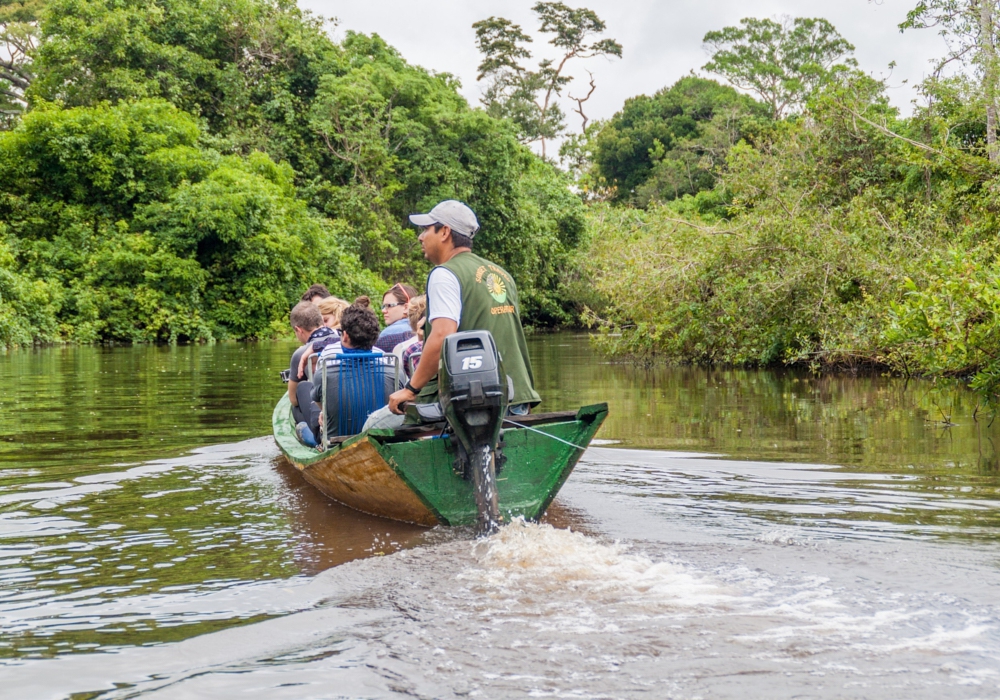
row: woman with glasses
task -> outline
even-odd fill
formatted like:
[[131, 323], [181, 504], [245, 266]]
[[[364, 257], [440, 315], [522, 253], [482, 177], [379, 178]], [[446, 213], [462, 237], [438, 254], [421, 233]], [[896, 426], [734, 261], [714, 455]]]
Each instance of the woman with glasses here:
[[390, 354], [396, 345], [415, 336], [408, 321], [409, 302], [418, 295], [418, 291], [412, 286], [398, 282], [385, 293], [381, 309], [386, 326], [380, 334], [374, 346]]

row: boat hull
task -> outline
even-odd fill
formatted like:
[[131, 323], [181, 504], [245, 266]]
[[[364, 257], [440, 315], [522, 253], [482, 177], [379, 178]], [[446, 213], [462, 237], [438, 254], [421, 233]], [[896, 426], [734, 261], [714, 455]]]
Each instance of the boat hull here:
[[[350, 437], [322, 453], [297, 442], [288, 396], [283, 396], [273, 411], [274, 436], [285, 458], [300, 471], [305, 479], [329, 497], [362, 512], [426, 526], [475, 524], [477, 516], [472, 484], [453, 470], [456, 451], [451, 440], [432, 431], [410, 428], [398, 430], [376, 430]], [[530, 427], [510, 427], [504, 431], [503, 450], [507, 462], [497, 476], [500, 513], [507, 520], [518, 517], [537, 521], [551, 502], [607, 415], [607, 404], [597, 404], [574, 413], [542, 414], [516, 420]]]

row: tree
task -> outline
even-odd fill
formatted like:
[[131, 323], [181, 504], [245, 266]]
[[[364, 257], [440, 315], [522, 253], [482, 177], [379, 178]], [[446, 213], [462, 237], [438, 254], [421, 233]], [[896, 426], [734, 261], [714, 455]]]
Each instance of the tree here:
[[614, 115], [594, 138], [593, 157], [595, 175], [613, 190], [613, 200], [622, 203], [629, 202], [643, 205], [655, 200], [664, 201], [712, 187], [715, 181], [715, 167], [724, 162], [728, 149], [747, 135], [763, 128], [769, 120], [770, 109], [751, 98], [713, 80], [689, 76], [649, 97], [639, 96], [629, 99], [621, 111]]
[[789, 112], [801, 108], [810, 95], [828, 80], [832, 73], [857, 64], [850, 56], [854, 48], [827, 20], [819, 18], [799, 18], [781, 23], [768, 19], [743, 18], [739, 27], [729, 27], [707, 33], [702, 41], [713, 54], [704, 69], [722, 76], [738, 89], [750, 91], [771, 107], [773, 119], [781, 119]]
[[549, 164], [544, 164], [518, 141], [511, 125], [470, 107], [458, 93], [453, 78], [409, 65], [380, 38], [350, 33], [343, 44], [346, 68], [322, 77], [309, 115], [311, 127], [318, 137], [317, 152], [329, 154], [322, 184], [315, 184], [313, 203], [328, 215], [346, 224], [362, 262], [389, 280], [410, 279], [420, 286], [427, 269], [413, 227], [406, 225], [408, 213], [426, 210], [442, 199], [456, 198], [466, 202], [477, 212], [483, 231], [477, 236], [477, 248], [496, 256], [517, 279], [527, 315], [550, 322], [565, 322], [554, 296], [559, 277], [555, 268], [581, 225], [584, 207], [568, 190], [565, 177]]
[[[564, 73], [570, 60], [606, 56], [622, 57], [622, 47], [615, 39], [598, 38], [606, 29], [606, 25], [595, 12], [586, 8], [573, 9], [560, 2], [537, 2], [532, 9], [540, 20], [540, 33], [553, 35], [549, 42], [561, 52], [559, 60], [543, 59], [534, 72], [521, 66], [520, 60], [530, 58], [531, 54], [523, 45], [533, 41], [519, 26], [504, 18], [492, 17], [474, 24], [477, 47], [484, 57], [478, 68], [477, 80], [488, 80], [482, 101], [491, 114], [511, 119], [518, 127], [522, 141], [528, 143], [540, 141], [543, 159], [546, 154], [546, 140], [557, 137], [565, 128], [563, 111], [555, 100], [573, 79]], [[583, 99], [574, 98], [586, 129], [588, 119], [583, 112], [583, 103], [593, 94], [595, 84], [591, 73], [590, 91]]]
[[[34, 329], [33, 339], [156, 341], [192, 339], [269, 337], [286, 331], [288, 310], [308, 284], [319, 280], [346, 296], [378, 288], [379, 281], [347, 252], [342, 229], [295, 197], [292, 169], [258, 152], [245, 157], [224, 156], [200, 145], [202, 136], [197, 119], [161, 99], [72, 108], [38, 103], [13, 130], [0, 134], [0, 290]], [[0, 331], [13, 337], [6, 342], [25, 342], [17, 324], [4, 321], [5, 308], [0, 306]], [[31, 322], [41, 308], [49, 315]]]
[[0, 128], [11, 125], [15, 117], [22, 113], [26, 105], [25, 94], [34, 76], [31, 65], [31, 60], [38, 43], [38, 18], [46, 0], [0, 0]]
[[938, 63], [936, 74], [940, 75], [945, 66], [952, 62], [960, 62], [973, 67], [980, 83], [981, 97], [985, 104], [987, 155], [991, 162], [1000, 162], [1000, 150], [997, 143], [997, 101], [1000, 77], [1000, 53], [998, 49], [998, 34], [1000, 30], [1000, 8], [994, 0], [923, 0], [907, 14], [907, 19], [899, 25], [902, 32], [906, 29], [940, 27], [941, 33], [949, 43], [949, 54]]
[[476, 244], [517, 276], [525, 314], [531, 323], [563, 323], [571, 318], [560, 298], [561, 266], [583, 230], [584, 205], [569, 189], [566, 177], [519, 142], [513, 124], [469, 107], [453, 77], [412, 66], [380, 38], [349, 32], [341, 43], [329, 39], [322, 21], [286, 0], [45, 0], [38, 50], [32, 56], [32, 79], [25, 96], [30, 109], [0, 136], [0, 344], [36, 339], [161, 341], [181, 338], [260, 337], [287, 331], [286, 308], [309, 282], [340, 286], [342, 295], [380, 295], [388, 280], [421, 283], [428, 269], [407, 216], [451, 197], [464, 200], [477, 211], [483, 228]]

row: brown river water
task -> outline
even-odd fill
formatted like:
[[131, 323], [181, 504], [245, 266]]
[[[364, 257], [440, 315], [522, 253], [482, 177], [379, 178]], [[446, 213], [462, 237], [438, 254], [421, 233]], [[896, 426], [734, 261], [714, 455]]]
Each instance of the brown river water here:
[[0, 354], [0, 672], [1, 698], [268, 698], [1000, 698], [1000, 424], [979, 413], [974, 395], [961, 388], [887, 378], [617, 365], [592, 352], [585, 336], [559, 333], [529, 339], [539, 387], [549, 411], [607, 400], [611, 416], [541, 524], [515, 523], [481, 542], [466, 529], [425, 529], [358, 514], [323, 498], [282, 462], [270, 434], [270, 413], [283, 388], [278, 377], [294, 346], [288, 343], [169, 347], [44, 349]]

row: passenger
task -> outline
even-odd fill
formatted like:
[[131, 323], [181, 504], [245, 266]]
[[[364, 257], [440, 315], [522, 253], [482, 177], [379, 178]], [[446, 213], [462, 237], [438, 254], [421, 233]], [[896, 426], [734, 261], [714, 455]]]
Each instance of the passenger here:
[[449, 200], [440, 203], [427, 214], [410, 215], [410, 222], [423, 228], [419, 238], [425, 255], [435, 266], [429, 274], [427, 285], [427, 320], [429, 331], [423, 345], [421, 361], [405, 387], [390, 397], [389, 408], [395, 414], [402, 413], [401, 403], [415, 401], [428, 403], [437, 401], [437, 372], [445, 337], [459, 331], [486, 330], [492, 334], [507, 374], [512, 379], [514, 392], [509, 411], [514, 415], [524, 415], [541, 400], [533, 385], [533, 376], [520, 317], [518, 295], [514, 281], [504, 269], [472, 252], [473, 239], [480, 227], [474, 212], [462, 202]]
[[336, 331], [340, 331], [340, 322], [343, 311], [350, 306], [349, 302], [334, 296], [329, 296], [316, 303], [322, 315], [324, 325]]
[[333, 296], [329, 296], [321, 300], [316, 304], [319, 309], [323, 319], [323, 325], [333, 330], [334, 334], [310, 343], [300, 360], [299, 374], [306, 374], [311, 377], [311, 373], [319, 354], [327, 347], [334, 346], [334, 352], [340, 352], [340, 320], [343, 310], [350, 306], [347, 301]]
[[396, 345], [403, 341], [408, 340], [414, 336], [407, 319], [407, 315], [410, 301], [419, 294], [416, 289], [409, 285], [397, 283], [384, 294], [381, 308], [386, 326], [380, 334], [375, 346], [387, 353], [391, 353]]
[[[369, 307], [370, 302], [368, 296], [359, 298], [342, 313], [341, 320], [341, 337], [342, 349], [340, 354], [346, 355], [371, 352], [381, 355], [386, 354], [372, 346], [378, 336], [379, 327], [377, 316]], [[328, 435], [335, 437], [338, 433], [338, 420], [341, 407], [338, 402], [339, 390], [338, 367], [325, 367], [321, 364], [312, 383], [312, 394], [310, 398], [316, 407], [315, 420], [308, 423], [308, 431], [297, 425], [297, 434], [304, 436], [303, 442], [308, 445], [310, 437], [315, 445], [320, 435], [320, 414], [323, 392], [321, 372], [327, 371], [327, 423]], [[387, 398], [397, 387], [395, 365], [387, 360], [381, 367], [384, 390]]]
[[303, 345], [294, 352], [291, 358], [288, 388], [288, 394], [292, 407], [293, 416], [296, 423], [308, 423], [314, 420], [318, 422], [318, 409], [314, 409], [311, 398], [312, 386], [305, 373], [300, 371], [301, 358], [310, 344], [332, 334], [332, 330], [322, 325], [322, 316], [318, 308], [310, 302], [300, 302], [290, 312], [290, 322], [297, 338]]
[[426, 297], [422, 295], [412, 299], [409, 305], [407, 319], [414, 336], [396, 345], [393, 349], [393, 354], [397, 356], [399, 365], [405, 378], [410, 379], [413, 369], [419, 361], [420, 353], [422, 346], [424, 317], [426, 306]]
[[332, 296], [324, 284], [312, 284], [301, 297], [301, 301], [317, 304], [322, 299]]

